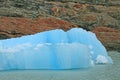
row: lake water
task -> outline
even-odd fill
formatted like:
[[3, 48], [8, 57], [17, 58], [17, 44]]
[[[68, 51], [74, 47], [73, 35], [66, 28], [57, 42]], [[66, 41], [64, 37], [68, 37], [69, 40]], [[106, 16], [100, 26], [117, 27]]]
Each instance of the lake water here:
[[83, 69], [69, 70], [22, 70], [6, 71], [0, 71], [0, 80], [120, 80], [120, 53], [114, 51], [110, 51], [112, 52], [109, 52], [109, 55], [112, 57], [114, 64], [110, 65], [98, 65], [92, 68], [87, 69]]

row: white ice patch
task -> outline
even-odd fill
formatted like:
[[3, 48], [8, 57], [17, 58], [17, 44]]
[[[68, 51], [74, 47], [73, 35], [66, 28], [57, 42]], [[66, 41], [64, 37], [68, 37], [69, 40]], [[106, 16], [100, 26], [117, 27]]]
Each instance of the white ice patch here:
[[108, 59], [104, 56], [100, 55], [98, 55], [96, 59], [96, 63], [101, 64], [103, 64], [108, 63]]
[[45, 43], [45, 45], [52, 45], [52, 43]]
[[27, 47], [31, 47], [32, 45], [28, 43], [23, 43], [25, 44], [20, 44], [13, 47], [6, 48], [2, 48], [2, 50], [0, 50], [1, 53], [9, 53], [20, 52], [18, 51], [23, 50], [27, 48]]
[[93, 49], [93, 46], [91, 45], [87, 46], [91, 49]]
[[91, 65], [94, 66], [95, 65], [93, 60], [91, 60]]
[[33, 49], [38, 50], [43, 46], [45, 45], [43, 44], [37, 44], [35, 48]]

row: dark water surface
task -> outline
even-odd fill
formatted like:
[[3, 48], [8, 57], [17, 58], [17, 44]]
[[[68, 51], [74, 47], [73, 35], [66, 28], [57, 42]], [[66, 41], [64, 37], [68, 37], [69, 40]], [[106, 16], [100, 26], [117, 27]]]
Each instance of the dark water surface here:
[[22, 70], [6, 71], [0, 71], [0, 80], [120, 80], [120, 53], [114, 51], [110, 51], [112, 52], [109, 52], [109, 55], [112, 57], [114, 64], [110, 65], [98, 65], [92, 68], [86, 69], [70, 70]]

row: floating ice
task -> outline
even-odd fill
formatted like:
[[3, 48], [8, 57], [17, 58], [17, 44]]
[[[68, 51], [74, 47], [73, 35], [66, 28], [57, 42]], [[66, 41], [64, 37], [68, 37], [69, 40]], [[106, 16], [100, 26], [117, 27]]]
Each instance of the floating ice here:
[[96, 59], [96, 63], [108, 63], [108, 61], [105, 56], [99, 55], [98, 55]]
[[68, 69], [83, 68], [87, 68], [92, 66], [97, 63], [97, 64], [102, 63], [112, 63], [112, 59], [107, 55], [107, 52], [105, 48], [101, 43], [96, 37], [94, 33], [90, 32], [87, 31], [80, 28], [74, 28], [66, 32], [60, 29], [52, 30], [39, 33], [32, 35], [15, 38], [4, 40], [0, 40], [0, 70], [20, 69]]

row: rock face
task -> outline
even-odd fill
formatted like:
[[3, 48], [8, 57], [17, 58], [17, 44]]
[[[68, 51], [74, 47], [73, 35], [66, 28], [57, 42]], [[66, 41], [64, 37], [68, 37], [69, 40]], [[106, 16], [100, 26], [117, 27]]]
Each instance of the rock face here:
[[[52, 17], [59, 18], [65, 20], [66, 20], [71, 23], [74, 23], [81, 27], [83, 27], [89, 30], [91, 30], [96, 26], [106, 26], [114, 28], [120, 29], [120, 8], [119, 6], [120, 0], [85, 0], [1, 0], [0, 3], [0, 16], [15, 17], [35, 18], [45, 17], [49, 17], [54, 18]], [[96, 5], [97, 4], [99, 5]]]
[[106, 27], [97, 27], [93, 30], [94, 34], [95, 32], [98, 38], [105, 46], [108, 50], [116, 50], [120, 52], [120, 30], [115, 29]]
[[[88, 30], [92, 31], [96, 33], [98, 37], [102, 42], [108, 49], [109, 50], [120, 50], [120, 5], [120, 0], [0, 0], [0, 39], [4, 39], [14, 37], [19, 37], [19, 36], [32, 34], [43, 31], [52, 29], [61, 28], [65, 30], [67, 30], [73, 27], [81, 27], [87, 30]], [[103, 26], [104, 27], [99, 27], [99, 26]]]
[[[48, 30], [61, 28], [60, 29], [68, 30], [72, 28], [73, 27], [77, 27], [77, 26], [73, 24], [63, 20], [52, 18], [38, 18], [34, 19], [22, 18], [6, 17], [1, 17], [0, 20], [0, 39], [4, 39], [14, 37], [20, 37], [20, 36], [33, 34], [39, 32], [45, 31]], [[113, 28], [103, 27], [95, 27], [93, 30], [94, 34], [95, 32], [97, 36], [100, 41], [102, 41], [102, 43], [106, 46], [108, 50], [115, 50], [119, 51], [120, 49], [120, 30], [118, 30]]]
[[22, 18], [6, 17], [0, 17], [0, 39], [4, 39], [14, 37], [18, 37], [20, 36], [33, 34], [44, 31], [54, 29], [60, 29], [58, 28], [62, 29], [67, 30], [73, 27], [74, 26], [75, 28], [75, 25], [67, 22], [67, 21], [62, 20], [53, 18], [40, 18], [34, 19]]

